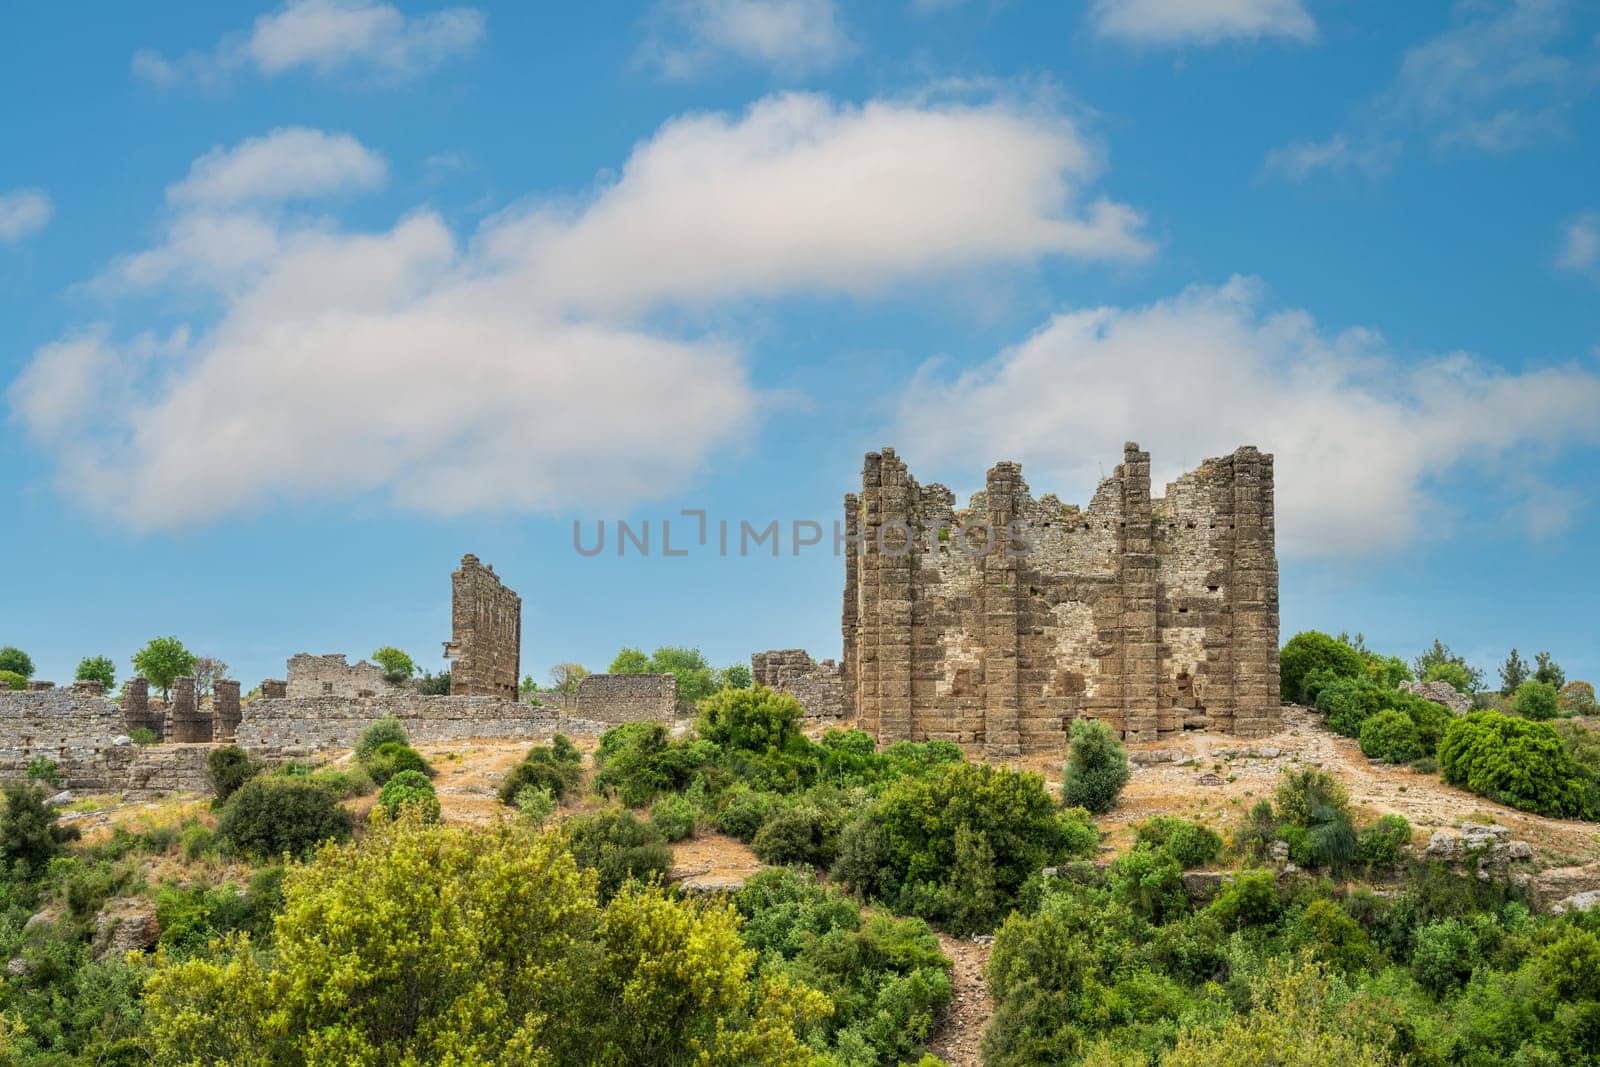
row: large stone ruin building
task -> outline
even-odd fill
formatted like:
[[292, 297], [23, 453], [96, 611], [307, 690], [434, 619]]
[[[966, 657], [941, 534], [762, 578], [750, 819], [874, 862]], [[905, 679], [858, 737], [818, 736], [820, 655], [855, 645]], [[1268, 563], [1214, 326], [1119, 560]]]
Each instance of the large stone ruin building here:
[[516, 701], [520, 678], [521, 598], [502, 583], [491, 567], [484, 567], [476, 556], [469, 553], [462, 558], [460, 568], [452, 573], [452, 639], [444, 645], [444, 656], [452, 661], [451, 694], [458, 696], [491, 696]]
[[841, 676], [847, 712], [882, 741], [938, 739], [974, 744], [997, 756], [1062, 748], [1071, 722], [1081, 715], [1103, 720], [1130, 742], [1152, 741], [1169, 732], [1205, 728], [1251, 736], [1273, 731], [1279, 722], [1278, 575], [1275, 548], [1272, 457], [1250, 446], [1205, 462], [1152, 498], [1149, 455], [1130, 442], [1114, 474], [1102, 481], [1086, 509], [1031, 495], [1017, 463], [998, 462], [965, 510], [944, 485], [919, 485], [892, 449], [867, 454], [860, 493], [845, 496], [845, 530], [860, 546], [846, 555]]

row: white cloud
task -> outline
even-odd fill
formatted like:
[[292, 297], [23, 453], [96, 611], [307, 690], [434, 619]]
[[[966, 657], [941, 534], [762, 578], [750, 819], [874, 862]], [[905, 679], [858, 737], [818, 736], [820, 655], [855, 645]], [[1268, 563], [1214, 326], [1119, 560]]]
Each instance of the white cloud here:
[[[973, 456], [1021, 459], [1034, 488], [1087, 496], [1130, 436], [1151, 452], [1158, 483], [1247, 442], [1274, 453], [1279, 542], [1286, 555], [1353, 555], [1406, 544], [1441, 519], [1442, 506], [1430, 489], [1437, 479], [1464, 474], [1492, 480], [1504, 459], [1519, 481], [1506, 487], [1510, 496], [1525, 491], [1526, 479], [1562, 447], [1600, 440], [1600, 373], [1578, 364], [1512, 374], [1456, 352], [1418, 362], [1403, 362], [1371, 330], [1324, 331], [1302, 310], [1267, 310], [1260, 283], [1236, 278], [1220, 288], [1196, 287], [1144, 308], [1102, 307], [1059, 314], [1028, 339], [973, 370], [949, 378], [926, 366], [904, 398], [896, 433], [907, 459], [931, 477], [954, 464], [970, 479]], [[1543, 497], [1533, 511], [1541, 525], [1553, 512]]]
[[[39, 350], [8, 393], [14, 417], [56, 458], [63, 491], [138, 528], [173, 527], [267, 505], [374, 493], [420, 511], [543, 510], [633, 502], [678, 490], [712, 453], [751, 432], [772, 397], [751, 385], [740, 349], [714, 336], [667, 335], [647, 322], [652, 309], [805, 290], [868, 295], [916, 279], [1056, 256], [1103, 258], [1144, 254], [1131, 209], [1104, 201], [1075, 210], [1096, 167], [1093, 154], [1062, 119], [1005, 105], [834, 104], [818, 97], [778, 96], [736, 117], [702, 115], [670, 123], [636, 148], [617, 179], [579, 207], [527, 209], [490, 220], [465, 244], [432, 212], [421, 211], [380, 232], [356, 232], [259, 201], [267, 190], [309, 189], [271, 166], [249, 166], [237, 180], [210, 182], [214, 168], [198, 167], [200, 193], [171, 196], [176, 211], [163, 244], [121, 261], [112, 273], [122, 287], [169, 283], [215, 308], [214, 325], [162, 342], [118, 342], [111, 328], [83, 330]], [[317, 169], [316, 189], [346, 188], [342, 170]], [[218, 175], [249, 155], [238, 149], [218, 156]]]
[[1565, 229], [1562, 246], [1557, 262], [1559, 268], [1576, 272], [1589, 272], [1600, 268], [1600, 213], [1585, 213], [1571, 220]]
[[768, 67], [780, 73], [794, 75], [831, 68], [855, 51], [839, 22], [833, 0], [662, 0], [653, 13], [654, 27], [640, 54], [667, 77], [686, 80], [701, 77], [714, 67], [729, 59]]
[[195, 161], [185, 179], [167, 189], [168, 202], [185, 205], [226, 206], [250, 202], [271, 202], [320, 196], [337, 192], [378, 188], [387, 180], [386, 162], [350, 135], [300, 127], [282, 127], [228, 149], [217, 147]]
[[53, 205], [51, 199], [44, 191], [33, 188], [22, 188], [0, 194], [0, 243], [11, 243], [20, 241], [40, 231], [47, 225], [53, 214]]
[[1232, 39], [1255, 39], [1278, 37], [1307, 42], [1316, 38], [1316, 24], [1300, 0], [1096, 0], [1090, 12], [1090, 23], [1098, 35], [1140, 45], [1169, 46], [1192, 44], [1209, 45]]
[[469, 8], [449, 8], [409, 17], [390, 4], [361, 0], [290, 0], [282, 8], [257, 18], [249, 33], [225, 39], [211, 53], [189, 53], [173, 61], [150, 49], [138, 51], [131, 64], [135, 75], [162, 87], [189, 81], [216, 84], [243, 67], [268, 77], [306, 69], [323, 76], [352, 71], [388, 81], [401, 81], [427, 73], [449, 59], [472, 50], [484, 36], [485, 18], [481, 11]]
[[1293, 181], [1301, 181], [1316, 173], [1328, 171], [1344, 172], [1357, 171], [1372, 175], [1384, 174], [1392, 165], [1401, 147], [1394, 141], [1353, 143], [1342, 132], [1324, 141], [1302, 141], [1268, 152], [1264, 173]]
[[[1570, 0], [1516, 0], [1490, 4], [1474, 0], [1457, 0], [1449, 28], [1405, 52], [1392, 83], [1359, 111], [1347, 130], [1321, 142], [1301, 142], [1269, 154], [1266, 171], [1297, 181], [1316, 170], [1364, 169], [1372, 172], [1382, 166], [1360, 166], [1361, 159], [1392, 160], [1406, 141], [1423, 141], [1438, 149], [1502, 154], [1567, 133], [1567, 117], [1575, 103], [1600, 83], [1600, 65], [1594, 43], [1573, 32]], [[1350, 154], [1332, 153], [1317, 161], [1305, 149], [1319, 145], [1348, 147]]]

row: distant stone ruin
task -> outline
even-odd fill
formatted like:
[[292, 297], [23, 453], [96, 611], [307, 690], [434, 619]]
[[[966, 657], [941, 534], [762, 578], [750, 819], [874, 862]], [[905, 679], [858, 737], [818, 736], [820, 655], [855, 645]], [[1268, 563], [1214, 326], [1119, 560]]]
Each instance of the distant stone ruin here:
[[287, 661], [286, 696], [301, 699], [329, 696], [348, 698], [372, 697], [390, 688], [380, 667], [364, 660], [351, 665], [344, 654], [313, 655], [299, 652]]
[[676, 713], [677, 696], [676, 677], [671, 674], [590, 674], [580, 680], [572, 707], [572, 714], [579, 719], [608, 723], [643, 721], [671, 722]]
[[444, 656], [452, 661], [451, 694], [458, 696], [490, 696], [516, 701], [520, 676], [521, 597], [503, 585], [491, 567], [484, 567], [475, 555], [468, 554], [462, 557], [460, 569], [452, 573], [452, 639], [444, 645]]
[[1275, 547], [1272, 457], [1249, 446], [1211, 460], [1168, 485], [1164, 497], [1151, 498], [1149, 455], [1130, 442], [1112, 476], [1102, 481], [1087, 508], [1062, 504], [1053, 494], [1034, 500], [1015, 462], [999, 462], [964, 510], [943, 485], [920, 486], [891, 448], [866, 455], [860, 494], [845, 497], [844, 523], [860, 550], [847, 553], [842, 623], [844, 704], [860, 725], [883, 741], [937, 739], [981, 745], [992, 756], [1061, 749], [1071, 722], [1080, 715], [1101, 719], [1131, 742], [1153, 741], [1166, 732], [1204, 728], [1249, 736], [1271, 732], [1278, 723], [1278, 574]]
[[842, 676], [839, 663], [831, 659], [816, 662], [806, 650], [788, 649], [753, 653], [751, 660], [752, 679], [754, 684], [785, 692], [795, 697], [802, 707], [808, 719], [825, 720], [839, 720], [846, 717]]

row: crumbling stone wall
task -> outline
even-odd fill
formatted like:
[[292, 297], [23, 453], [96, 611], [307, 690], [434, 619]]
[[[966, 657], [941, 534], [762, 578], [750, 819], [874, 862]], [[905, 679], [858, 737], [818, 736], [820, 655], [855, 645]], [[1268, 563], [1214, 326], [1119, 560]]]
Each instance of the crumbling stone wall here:
[[392, 716], [400, 720], [414, 742], [437, 742], [473, 739], [529, 739], [547, 737], [563, 727], [563, 719], [549, 710], [490, 697], [424, 696], [397, 687], [377, 696], [358, 698], [320, 697], [253, 700], [245, 709], [236, 731], [236, 743], [252, 752], [285, 756], [314, 755], [334, 749], [351, 747], [362, 731], [376, 719]]
[[288, 696], [287, 680], [275, 679], [265, 679], [260, 682], [259, 693], [260, 699], [282, 699]]
[[167, 739], [175, 743], [208, 743], [213, 740], [214, 730], [212, 715], [198, 708], [196, 693], [196, 679], [190, 675], [174, 679], [170, 692], [171, 702], [167, 714]]
[[120, 792], [129, 800], [149, 799], [176, 791], [210, 792], [210, 782], [206, 762], [211, 745], [136, 746], [126, 739], [124, 710], [108, 699], [75, 687], [0, 694], [0, 780], [24, 780], [30, 762], [39, 756], [55, 762], [64, 788], [82, 792]]
[[1102, 719], [1129, 741], [1147, 741], [1184, 728], [1209, 728], [1246, 735], [1269, 733], [1278, 723], [1278, 616], [1272, 458], [1249, 446], [1207, 462], [1167, 486], [1165, 497], [1151, 497], [1149, 455], [1130, 442], [1112, 476], [1102, 481], [1086, 509], [1062, 504], [1053, 494], [1034, 500], [1016, 463], [998, 462], [967, 508], [956, 510], [954, 495], [942, 485], [920, 486], [891, 448], [866, 455], [861, 494], [845, 497], [845, 530], [860, 548], [848, 553], [842, 616], [844, 701], [861, 726], [884, 740], [940, 739], [983, 745], [995, 757], [1060, 748], [1072, 720], [1082, 714]]
[[591, 674], [579, 681], [573, 713], [580, 719], [611, 723], [642, 721], [671, 722], [675, 715], [677, 696], [676, 678], [670, 674]]
[[793, 695], [804, 709], [808, 719], [841, 720], [846, 714], [843, 682], [840, 665], [832, 659], [817, 663], [804, 649], [788, 649], [753, 653], [751, 661], [753, 683]]
[[215, 740], [222, 742], [230, 742], [234, 740], [241, 715], [240, 683], [236, 680], [218, 679], [213, 684], [213, 706], [215, 718]]
[[143, 728], [150, 731], [158, 740], [163, 738], [165, 729], [164, 715], [154, 713], [150, 705], [148, 680], [142, 676], [135, 676], [124, 682], [122, 690], [122, 704], [126, 731], [131, 734], [135, 730]]
[[483, 566], [475, 555], [468, 554], [462, 557], [461, 567], [452, 574], [452, 640], [444, 645], [444, 656], [452, 661], [451, 695], [466, 696], [491, 696], [516, 701], [520, 676], [520, 597], [502, 584], [491, 568]]
[[317, 656], [302, 652], [290, 657], [287, 666], [287, 697], [301, 699], [329, 696], [351, 698], [376, 695], [390, 687], [380, 667], [364, 660], [351, 665], [344, 654], [329, 654]]

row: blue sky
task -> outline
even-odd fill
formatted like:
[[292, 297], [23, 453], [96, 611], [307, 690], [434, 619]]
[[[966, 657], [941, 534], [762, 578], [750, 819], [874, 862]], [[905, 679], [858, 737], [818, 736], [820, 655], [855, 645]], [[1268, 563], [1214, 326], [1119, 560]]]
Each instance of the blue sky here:
[[[793, 554], [661, 556], [659, 522], [689, 508], [729, 521], [833, 522], [869, 448], [895, 444], [918, 477], [969, 493], [996, 459], [1019, 459], [1033, 491], [1084, 502], [1130, 438], [1151, 449], [1158, 481], [1247, 442], [1277, 454], [1283, 629], [1363, 630], [1372, 645], [1410, 657], [1438, 635], [1490, 672], [1509, 647], [1551, 650], [1572, 676], [1600, 676], [1595, 614], [1600, 518], [1600, 11], [1572, 0], [1400, 4], [1309, 0], [932, 0], [864, 5], [831, 0], [702, 0], [554, 5], [294, 0], [286, 4], [14, 9], [0, 40], [0, 361], [4, 584], [0, 642], [29, 649], [43, 677], [66, 679], [85, 654], [127, 658], [149, 636], [174, 632], [252, 685], [298, 651], [352, 653], [396, 643], [433, 668], [448, 632], [448, 572], [465, 551], [489, 561], [524, 598], [524, 666], [537, 676], [564, 659], [601, 669], [620, 645], [698, 644], [718, 664], [773, 646], [837, 655], [842, 564], [825, 545]], [[654, 523], [652, 556], [575, 553], [573, 519]]]

